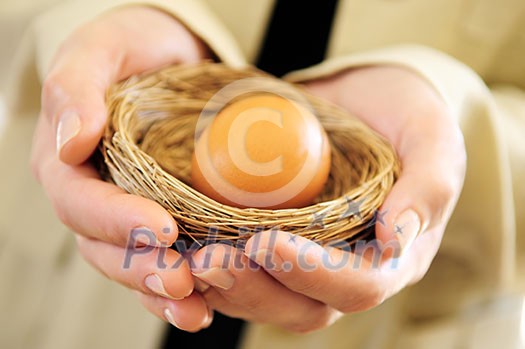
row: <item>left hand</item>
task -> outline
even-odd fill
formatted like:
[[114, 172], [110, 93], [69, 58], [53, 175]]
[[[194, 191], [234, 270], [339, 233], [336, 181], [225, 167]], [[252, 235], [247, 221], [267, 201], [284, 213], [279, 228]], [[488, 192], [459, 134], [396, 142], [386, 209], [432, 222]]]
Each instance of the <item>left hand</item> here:
[[[265, 232], [257, 234], [248, 240], [244, 251], [225, 245], [210, 245], [193, 255], [193, 272], [201, 281], [196, 286], [201, 292], [210, 307], [230, 316], [242, 318], [249, 321], [270, 323], [297, 332], [307, 332], [328, 326], [344, 313], [363, 311], [378, 305], [407, 286], [420, 280], [426, 273], [439, 247], [443, 233], [462, 188], [466, 159], [462, 135], [456, 122], [451, 116], [445, 104], [431, 87], [417, 75], [402, 68], [383, 66], [371, 66], [347, 71], [324, 79], [310, 82], [305, 85], [308, 90], [347, 109], [389, 140], [398, 153], [402, 163], [402, 172], [380, 210], [381, 219], [376, 226], [376, 244], [367, 244], [364, 251], [351, 252], [328, 246], [321, 246], [304, 238], [285, 232]], [[398, 246], [402, 252], [399, 258], [392, 259], [392, 249], [382, 250], [386, 246]]]
[[[195, 63], [211, 57], [211, 53], [203, 42], [176, 19], [159, 9], [139, 4], [119, 7], [106, 12], [89, 22], [83, 23], [63, 42], [52, 61], [43, 83], [41, 116], [34, 134], [31, 164], [34, 175], [47, 194], [58, 218], [76, 234], [78, 251], [92, 266], [109, 279], [137, 292], [143, 305], [153, 314], [185, 330], [196, 331], [208, 326], [212, 320], [212, 315], [201, 296], [193, 292], [193, 278], [187, 264], [182, 263], [173, 268], [162, 267], [158, 260], [163, 257], [168, 265], [173, 265], [181, 258], [175, 251], [162, 249], [162, 245], [174, 243], [178, 235], [176, 223], [171, 215], [158, 204], [150, 200], [126, 193], [123, 189], [103, 181], [88, 159], [97, 147], [107, 122], [106, 91], [110, 85], [130, 76], [170, 64]], [[136, 236], [132, 233], [144, 231]], [[139, 251], [152, 253], [133, 253]]]

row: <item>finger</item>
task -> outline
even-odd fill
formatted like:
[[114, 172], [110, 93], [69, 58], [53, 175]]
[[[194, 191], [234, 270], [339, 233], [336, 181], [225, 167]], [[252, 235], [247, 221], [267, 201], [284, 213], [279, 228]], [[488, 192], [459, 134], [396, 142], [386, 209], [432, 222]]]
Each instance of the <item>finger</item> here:
[[42, 184], [58, 216], [63, 223], [75, 231], [87, 237], [122, 246], [139, 244], [156, 245], [170, 245], [176, 240], [178, 233], [177, 226], [172, 216], [158, 204], [150, 200], [127, 193], [122, 189], [112, 184], [101, 181], [95, 170], [87, 164], [76, 166], [69, 166], [62, 163], [54, 154], [51, 141], [52, 135], [51, 128], [46, 119], [40, 118], [35, 135], [32, 157], [32, 166], [36, 176]]
[[[380, 304], [386, 299], [397, 292], [413, 280], [415, 273], [413, 265], [418, 263], [426, 265], [426, 260], [415, 260], [421, 255], [411, 254], [404, 255], [397, 259], [383, 258], [382, 251], [372, 242], [365, 245], [360, 245], [355, 252], [349, 252], [349, 247], [340, 243], [337, 247], [323, 247], [312, 241], [286, 232], [270, 231], [259, 233], [247, 240], [245, 255], [260, 265], [274, 278], [291, 290], [331, 306], [345, 313], [367, 310]], [[426, 238], [420, 242], [426, 248], [431, 241]]]
[[53, 126], [53, 134], [56, 138], [56, 151], [62, 160], [70, 164], [79, 164], [85, 161], [95, 149], [101, 137], [106, 121], [106, 108], [104, 98], [107, 89], [110, 83], [115, 77], [115, 66], [118, 60], [112, 53], [107, 51], [102, 47], [83, 47], [80, 43], [73, 49], [65, 50], [54, 63], [43, 84], [42, 95], [42, 110], [43, 114]]
[[149, 311], [161, 319], [168, 322], [179, 329], [191, 332], [196, 332], [202, 329], [209, 327], [213, 319], [213, 312], [209, 310], [201, 296], [197, 293], [194, 293], [188, 297], [182, 300], [171, 300], [161, 297], [138, 293], [139, 298], [144, 307]]
[[[337, 318], [339, 313], [322, 303], [300, 294], [293, 292], [275, 280], [262, 269], [251, 263], [241, 251], [231, 246], [223, 244], [213, 244], [205, 247], [192, 256], [193, 270], [193, 275], [212, 286], [215, 291], [223, 297], [211, 298], [211, 305], [216, 309], [231, 315], [259, 322], [270, 323], [297, 332], [306, 332], [328, 326]], [[207, 300], [211, 297], [209, 289], [205, 293]]]
[[[77, 30], [62, 46], [54, 60], [43, 84], [42, 103], [43, 113], [48, 119], [56, 132], [56, 144], [58, 153], [62, 161], [71, 164], [78, 164], [84, 162], [96, 148], [106, 122], [105, 93], [110, 84], [136, 73], [171, 63], [196, 61], [205, 55], [204, 46], [183, 26], [172, 17], [161, 11], [147, 7], [130, 7], [111, 12]], [[136, 23], [141, 23], [141, 30], [137, 30]]]
[[[242, 306], [231, 302], [227, 299], [215, 288], [212, 287], [202, 294], [202, 295], [209, 307], [229, 317], [243, 320], [244, 321], [254, 323], [265, 323], [254, 313]], [[281, 324], [281, 327], [293, 332], [302, 333], [308, 332], [309, 328], [308, 324], [304, 323], [301, 327], [295, 325], [295, 328], [283, 326]]]
[[306, 84], [307, 89], [344, 107], [388, 139], [395, 148], [402, 162], [402, 173], [381, 208], [376, 214], [376, 235], [378, 242], [387, 248], [395, 244], [403, 250], [407, 250], [419, 233], [444, 224], [450, 214], [461, 189], [465, 168], [465, 153], [462, 136], [456, 121], [452, 118], [446, 105], [441, 98], [425, 80], [403, 68], [390, 66], [373, 66], [355, 70], [330, 78], [310, 82]]
[[230, 302], [214, 287], [210, 287], [204, 292], [200, 293], [206, 302], [209, 308], [219, 312], [232, 318], [241, 319], [248, 322], [256, 322], [258, 321], [251, 312], [244, 308]]
[[[203, 296], [209, 306], [213, 309], [221, 313], [233, 318], [243, 319], [244, 321], [256, 323], [264, 323], [258, 314], [250, 311], [241, 305], [236, 304], [230, 301], [223, 296], [220, 291], [212, 287], [203, 294]], [[316, 319], [305, 318], [298, 320], [296, 324], [290, 323], [278, 325], [279, 326], [289, 331], [297, 333], [305, 333], [324, 328], [329, 326], [342, 316], [342, 313], [330, 307], [326, 307], [326, 314], [322, 317], [314, 318]], [[265, 322], [273, 325], [277, 325], [273, 320]], [[279, 312], [283, 312], [282, 308]]]
[[123, 248], [100, 241], [87, 238], [77, 235], [77, 244], [80, 252], [87, 261], [107, 277], [131, 289], [137, 290], [143, 293], [178, 300], [188, 297], [192, 292], [194, 286], [189, 267], [185, 260], [176, 252], [166, 247], [162, 248], [156, 248], [149, 246], [138, 248]]
[[415, 120], [404, 132], [399, 150], [402, 166], [402, 172], [376, 215], [376, 237], [383, 246], [387, 246], [397, 242], [402, 252], [408, 249], [420, 233], [439, 227], [443, 231], [461, 191], [465, 168], [465, 156], [462, 138], [457, 125], [445, 118], [437, 117]]
[[195, 290], [200, 293], [210, 308], [217, 311], [232, 318], [242, 319], [249, 322], [260, 322], [260, 320], [255, 317], [255, 315], [246, 308], [233, 303], [226, 299], [218, 290], [221, 289], [216, 286], [212, 287], [206, 282], [194, 276], [194, 284]]

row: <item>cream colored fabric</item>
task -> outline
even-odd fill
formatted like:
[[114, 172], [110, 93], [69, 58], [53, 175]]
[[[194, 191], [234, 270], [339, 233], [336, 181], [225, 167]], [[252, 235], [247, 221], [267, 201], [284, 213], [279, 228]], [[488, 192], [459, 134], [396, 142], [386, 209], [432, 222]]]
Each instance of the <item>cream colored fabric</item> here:
[[[180, 20], [207, 43], [217, 55], [230, 64], [236, 66], [244, 65], [244, 60], [233, 38], [230, 34], [200, 0], [189, 1], [151, 0], [143, 1], [121, 0], [94, 0], [92, 1], [67, 1], [38, 17], [33, 26], [36, 39], [38, 61], [37, 64], [40, 77], [45, 75], [51, 60], [61, 42], [79, 25], [110, 9], [120, 6], [136, 5], [141, 3], [160, 8], [172, 14]], [[220, 38], [217, 42], [216, 38]]]
[[[525, 187], [522, 183], [525, 171], [525, 5], [522, 0], [447, 0], [435, 1], [341, 0], [329, 45], [327, 60], [318, 66], [288, 75], [289, 80], [302, 81], [328, 75], [352, 67], [373, 64], [398, 64], [413, 70], [429, 81], [449, 105], [465, 133], [468, 156], [468, 171], [463, 194], [449, 226], [441, 249], [426, 278], [372, 311], [345, 317], [330, 328], [303, 336], [294, 335], [271, 326], [251, 325], [243, 341], [244, 348], [477, 348], [520, 348], [519, 327], [525, 289]], [[40, 188], [32, 181], [27, 165], [32, 131], [39, 107], [39, 84], [58, 45], [76, 26], [113, 7], [135, 2], [127, 0], [62, 0], [60, 4], [36, 19], [26, 36], [12, 68], [8, 87], [11, 115], [6, 134], [0, 140], [0, 156], [5, 166], [0, 178], [0, 347], [61, 348], [149, 348], [157, 345], [165, 325], [142, 309], [126, 290], [104, 279], [84, 263], [75, 251], [73, 237], [56, 219]], [[172, 13], [203, 39], [227, 63], [238, 66], [256, 59], [273, 1], [209, 0], [144, 0], [148, 4]]]
[[[39, 109], [40, 82], [44, 77], [51, 60], [60, 43], [80, 24], [113, 7], [133, 3], [133, 1], [65, 1], [36, 18], [25, 34], [11, 65], [4, 70], [11, 73], [1, 94], [6, 96], [9, 109], [5, 135], [0, 140], [0, 157], [6, 165], [0, 176], [0, 278], [0, 348], [151, 348], [159, 345], [167, 325], [144, 310], [135, 297], [127, 290], [104, 278], [84, 262], [76, 251], [74, 237], [56, 218], [42, 190], [31, 177], [28, 164], [32, 135]], [[172, 1], [150, 0], [146, 5], [166, 8], [206, 41], [219, 57], [235, 66], [242, 66], [244, 61], [233, 39], [207, 9], [197, 1]], [[221, 37], [218, 47], [209, 37]]]

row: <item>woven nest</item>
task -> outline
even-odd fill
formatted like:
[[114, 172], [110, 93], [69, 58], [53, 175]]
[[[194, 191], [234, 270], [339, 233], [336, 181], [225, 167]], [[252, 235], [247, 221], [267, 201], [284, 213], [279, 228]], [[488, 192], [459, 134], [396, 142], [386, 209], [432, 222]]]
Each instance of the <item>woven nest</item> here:
[[[103, 171], [107, 179], [129, 192], [158, 202], [176, 219], [181, 233], [200, 243], [210, 239], [210, 231], [213, 240], [234, 240], [247, 238], [259, 231], [274, 229], [289, 231], [321, 243], [344, 240], [350, 242], [370, 237], [378, 210], [399, 174], [399, 164], [395, 153], [388, 143], [359, 120], [340, 108], [307, 93], [298, 86], [292, 85], [252, 68], [236, 70], [221, 64], [205, 63], [194, 66], [175, 66], [141, 76], [134, 76], [108, 90], [109, 122], [100, 146], [105, 165]], [[238, 80], [263, 76], [267, 81], [278, 83], [270, 88], [290, 89], [306, 98], [327, 133], [331, 143], [332, 159], [329, 177], [323, 191], [312, 205], [302, 208], [273, 210], [252, 208], [243, 209], [221, 204], [193, 189], [191, 185], [191, 160], [198, 123], [204, 108], [210, 108], [210, 100], [224, 87]]]

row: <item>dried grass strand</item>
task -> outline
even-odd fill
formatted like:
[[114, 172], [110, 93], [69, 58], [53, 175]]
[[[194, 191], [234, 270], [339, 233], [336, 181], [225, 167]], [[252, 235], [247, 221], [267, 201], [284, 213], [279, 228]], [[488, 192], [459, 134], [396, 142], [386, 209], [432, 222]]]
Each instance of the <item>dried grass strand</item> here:
[[[370, 223], [399, 174], [400, 166], [394, 150], [387, 142], [358, 119], [339, 107], [309, 94], [295, 86], [308, 100], [328, 135], [332, 150], [332, 163], [329, 178], [324, 190], [313, 205], [301, 208], [272, 210], [250, 208], [242, 209], [218, 203], [192, 188], [190, 172], [196, 122], [204, 106], [217, 91], [231, 82], [248, 77], [269, 76], [255, 69], [235, 70], [221, 64], [205, 63], [193, 66], [174, 66], [141, 76], [135, 76], [111, 88], [108, 92], [109, 121], [100, 147], [110, 180], [126, 191], [159, 202], [176, 220], [181, 232], [196, 241], [210, 238], [209, 232], [214, 231], [213, 239], [224, 240], [244, 239], [259, 231], [278, 228], [321, 242], [344, 240], [351, 242], [371, 234]], [[349, 204], [358, 205], [358, 211], [348, 214]]]

